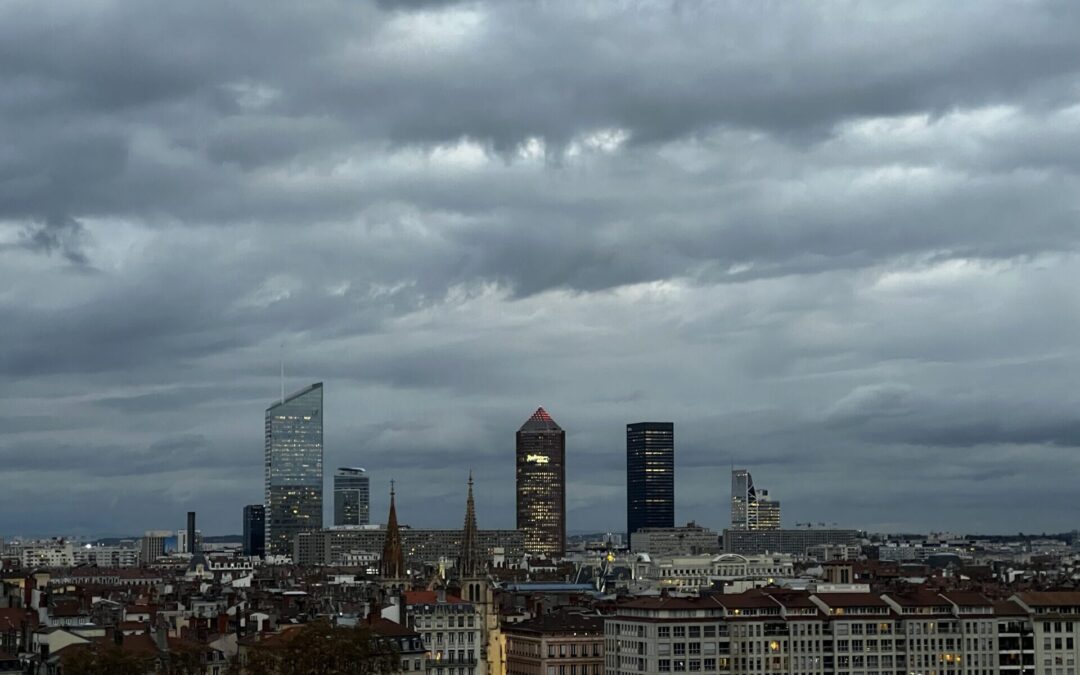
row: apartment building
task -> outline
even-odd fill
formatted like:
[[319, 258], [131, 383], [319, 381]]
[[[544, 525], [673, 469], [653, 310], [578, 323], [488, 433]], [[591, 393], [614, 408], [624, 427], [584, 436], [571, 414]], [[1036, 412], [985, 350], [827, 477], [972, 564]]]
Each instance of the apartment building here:
[[604, 619], [599, 615], [562, 610], [517, 623], [506, 625], [503, 629], [506, 648], [506, 675], [604, 675]]
[[606, 675], [632, 675], [662, 673], [710, 673], [722, 675], [1077, 675], [1080, 643], [1080, 592], [1028, 592], [1015, 594], [1008, 602], [992, 601], [973, 591], [936, 592], [922, 587], [901, 593], [831, 592], [814, 593], [766, 587], [742, 593], [686, 598], [666, 597], [637, 598], [620, 604], [604, 624]]
[[408, 591], [404, 593], [405, 622], [408, 627], [422, 636], [426, 652], [424, 669], [430, 675], [485, 675], [484, 658], [486, 645], [483, 633], [484, 622], [479, 606], [440, 590], [436, 591]]

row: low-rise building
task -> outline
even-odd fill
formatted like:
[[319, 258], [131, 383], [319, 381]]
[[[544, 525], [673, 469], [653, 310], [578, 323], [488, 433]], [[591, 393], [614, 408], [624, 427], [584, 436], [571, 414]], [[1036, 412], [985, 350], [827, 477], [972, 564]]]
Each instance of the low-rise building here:
[[636, 553], [647, 553], [655, 557], [707, 554], [716, 554], [722, 551], [717, 532], [691, 522], [682, 527], [653, 527], [641, 528], [630, 535], [630, 550]]
[[506, 675], [602, 675], [604, 668], [604, 618], [597, 614], [588, 614], [565, 609], [528, 620], [505, 625], [502, 631], [505, 638]]

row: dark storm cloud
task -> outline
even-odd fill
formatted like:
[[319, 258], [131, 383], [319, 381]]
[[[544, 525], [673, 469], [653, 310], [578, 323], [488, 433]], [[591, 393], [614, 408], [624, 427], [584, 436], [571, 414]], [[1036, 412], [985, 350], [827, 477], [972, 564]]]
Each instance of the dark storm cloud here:
[[875, 443], [900, 443], [924, 445], [934, 447], [971, 447], [985, 445], [1047, 445], [1080, 448], [1080, 418], [1074, 406], [1047, 406], [1044, 401], [1026, 403], [1021, 401], [980, 397], [933, 396], [896, 383], [861, 387], [837, 403], [826, 416], [827, 423], [834, 428], [847, 428]]
[[[569, 432], [572, 529], [615, 529], [621, 522], [625, 422], [669, 418], [677, 423], [680, 519], [722, 526], [729, 465], [744, 464], [783, 500], [789, 522], [839, 520], [859, 512], [865, 527], [1010, 529], [1042, 519], [1063, 528], [1079, 430], [1071, 384], [1080, 372], [1077, 215], [1080, 211], [1080, 7], [1073, 3], [727, 3], [267, 2], [256, 11], [222, 3], [7, 2], [0, 10], [0, 370], [6, 380], [0, 453], [18, 488], [0, 495], [0, 531], [130, 531], [167, 526], [191, 506], [211, 514], [207, 531], [236, 531], [240, 505], [260, 498], [263, 410], [278, 394], [278, 360], [285, 360], [289, 389], [322, 379], [327, 391], [326, 465], [360, 464], [372, 471], [375, 514], [383, 512], [389, 476], [400, 481], [400, 508], [413, 525], [457, 525], [466, 469], [475, 469], [482, 522], [512, 525], [513, 431], [544, 403]], [[994, 499], [1008, 480], [1035, 483], [1042, 501], [1004, 513]], [[60, 483], [77, 486], [33, 515], [5, 518]]]

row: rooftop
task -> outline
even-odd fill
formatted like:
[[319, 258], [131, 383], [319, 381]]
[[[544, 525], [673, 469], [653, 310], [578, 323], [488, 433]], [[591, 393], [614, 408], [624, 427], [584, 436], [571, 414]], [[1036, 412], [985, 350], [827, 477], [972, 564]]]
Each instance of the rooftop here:
[[556, 423], [543, 407], [539, 407], [527, 421], [521, 426], [520, 431], [561, 431], [561, 427]]

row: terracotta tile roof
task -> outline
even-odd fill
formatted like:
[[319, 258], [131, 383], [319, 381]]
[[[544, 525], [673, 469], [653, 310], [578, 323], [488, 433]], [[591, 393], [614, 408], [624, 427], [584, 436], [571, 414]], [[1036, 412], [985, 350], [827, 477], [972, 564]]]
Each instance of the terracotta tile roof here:
[[725, 594], [713, 596], [715, 601], [729, 610], [738, 609], [774, 609], [779, 612], [780, 608], [780, 604], [769, 595], [756, 591], [746, 591], [746, 592], [735, 594]]
[[904, 593], [887, 593], [886, 595], [900, 606], [905, 607], [950, 607], [949, 602], [939, 594], [925, 589], [918, 589]]
[[785, 589], [764, 589], [762, 591], [774, 599], [786, 608], [819, 608], [810, 599], [810, 594], [803, 591], [797, 591]]
[[1080, 606], [1080, 592], [1074, 591], [1049, 591], [1039, 592], [1032, 591], [1015, 594], [1017, 597], [1028, 606], [1033, 607], [1039, 606], [1044, 607], [1067, 607]]
[[[406, 591], [404, 595], [406, 605], [431, 605], [438, 604], [438, 591]], [[463, 604], [467, 602], [459, 597], [446, 593], [444, 602], [447, 604]]]
[[369, 619], [364, 622], [371, 630], [375, 634], [385, 637], [410, 637], [421, 638], [420, 634], [402, 625], [384, 618], [379, 617]]
[[1003, 600], [993, 602], [994, 612], [995, 616], [1027, 616], [1028, 612], [1015, 602], [1010, 600]]
[[827, 606], [831, 608], [872, 607], [888, 607], [888, 604], [878, 595], [871, 593], [820, 593], [813, 595], [820, 600]]
[[619, 604], [618, 608], [647, 609], [699, 609], [706, 608], [717, 609], [721, 607], [712, 596], [704, 597], [662, 597], [646, 597], [636, 598]]
[[940, 594], [958, 606], [961, 607], [991, 607], [995, 604], [989, 599], [977, 591], [945, 591]]
[[577, 633], [602, 635], [604, 628], [604, 617], [598, 614], [585, 614], [564, 609], [517, 623], [504, 625], [503, 631], [514, 633], [554, 634]]

